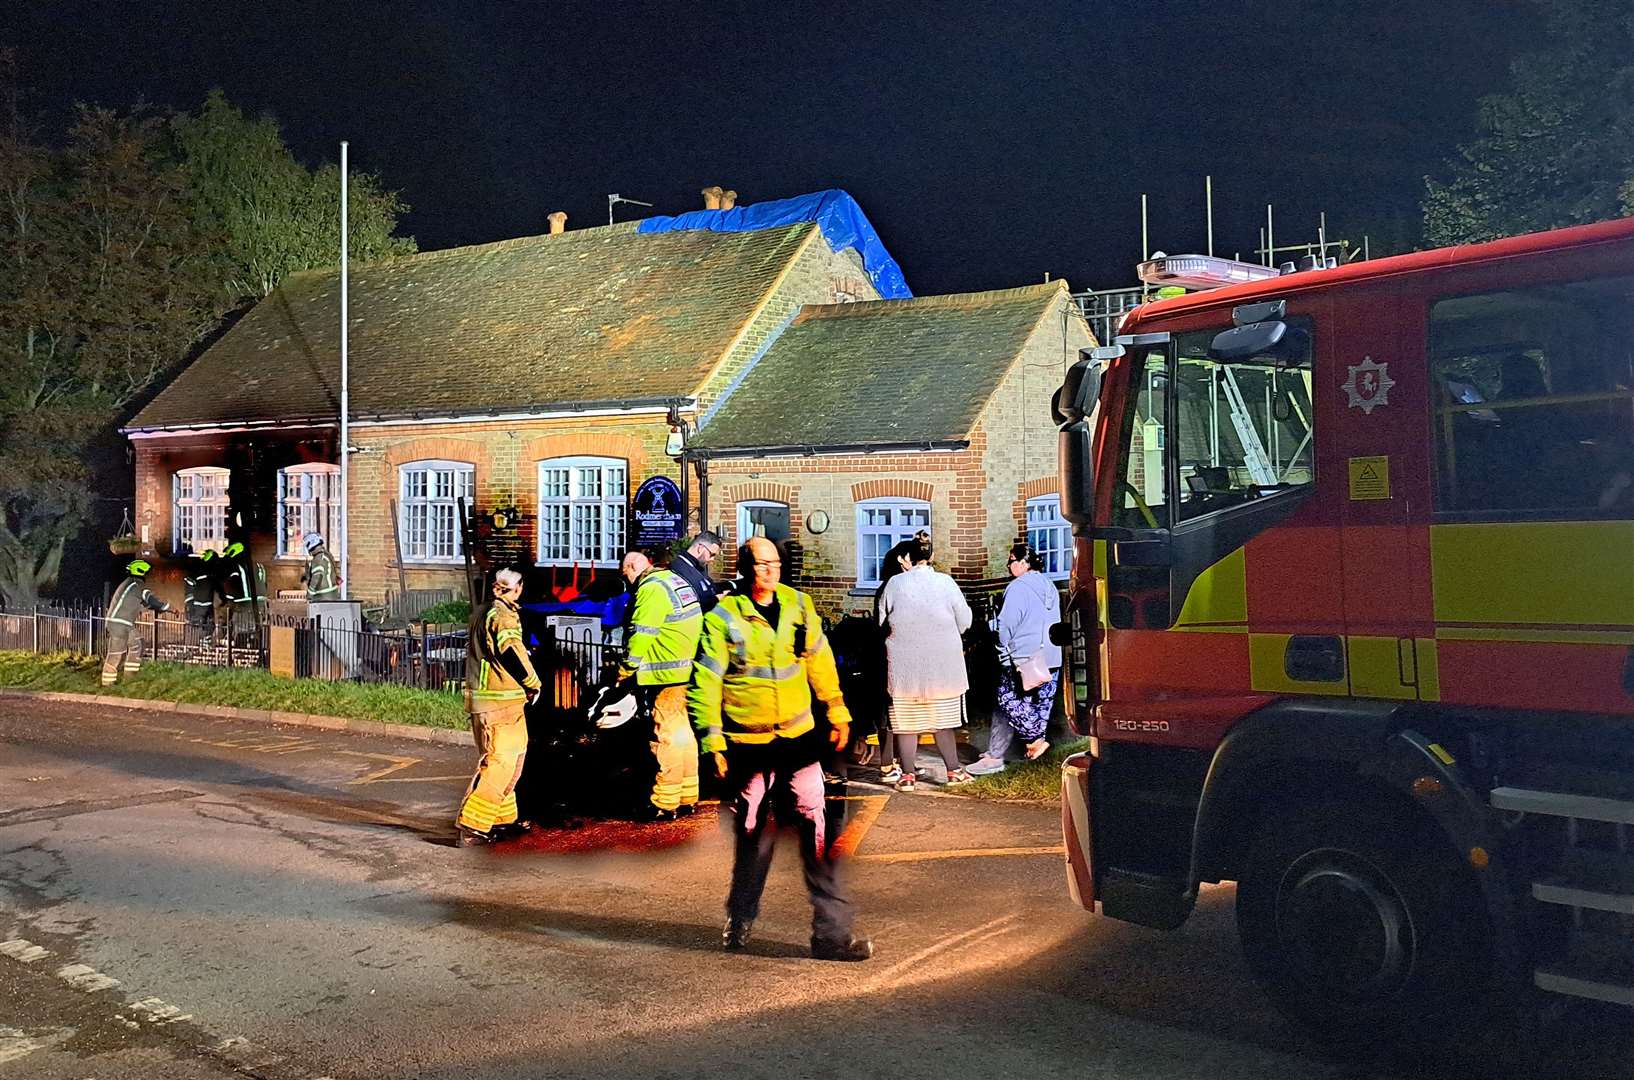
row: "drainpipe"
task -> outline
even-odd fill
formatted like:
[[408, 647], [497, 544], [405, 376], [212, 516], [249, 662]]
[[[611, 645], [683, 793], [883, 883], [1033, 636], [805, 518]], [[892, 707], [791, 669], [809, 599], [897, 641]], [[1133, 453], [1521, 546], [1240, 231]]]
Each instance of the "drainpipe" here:
[[700, 529], [706, 529], [711, 528], [708, 513], [709, 480], [708, 475], [708, 457], [701, 455], [693, 458], [693, 463], [698, 476], [699, 486], [698, 490]]

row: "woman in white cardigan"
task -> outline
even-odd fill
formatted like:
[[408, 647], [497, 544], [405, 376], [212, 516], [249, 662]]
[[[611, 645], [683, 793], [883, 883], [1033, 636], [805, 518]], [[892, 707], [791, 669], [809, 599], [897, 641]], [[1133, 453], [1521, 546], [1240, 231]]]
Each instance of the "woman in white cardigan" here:
[[889, 720], [902, 768], [897, 790], [913, 790], [919, 735], [932, 731], [952, 785], [967, 783], [974, 778], [960, 766], [954, 732], [964, 723], [964, 696], [969, 687], [961, 636], [971, 625], [973, 615], [956, 582], [930, 565], [932, 549], [929, 539], [921, 537], [909, 545], [906, 571], [890, 579], [883, 591], [878, 611], [879, 622], [886, 628], [887, 690], [891, 700]]

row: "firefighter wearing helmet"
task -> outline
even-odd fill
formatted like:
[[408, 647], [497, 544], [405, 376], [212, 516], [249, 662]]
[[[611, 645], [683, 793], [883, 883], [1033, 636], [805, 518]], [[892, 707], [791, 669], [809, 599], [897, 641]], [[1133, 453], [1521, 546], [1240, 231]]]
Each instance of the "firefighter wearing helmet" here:
[[468, 638], [465, 676], [465, 705], [481, 757], [457, 818], [457, 845], [465, 847], [501, 840], [507, 827], [525, 830], [529, 826], [519, 821], [515, 790], [522, 768], [528, 740], [524, 710], [540, 693], [541, 685], [523, 641], [518, 605], [522, 590], [522, 577], [517, 571], [507, 568], [495, 573], [491, 601], [475, 612]]
[[259, 608], [265, 589], [265, 570], [262, 565], [253, 563], [243, 543], [235, 541], [227, 545], [222, 554], [228, 565], [223, 578], [223, 588], [230, 610], [230, 632], [235, 636], [252, 636], [259, 626]]
[[144, 579], [152, 565], [144, 559], [135, 559], [127, 565], [127, 577], [115, 591], [106, 617], [105, 648], [100, 679], [102, 686], [111, 686], [117, 683], [121, 668], [127, 676], [139, 671], [141, 664], [142, 637], [136, 630], [136, 622], [144, 607], [156, 613], [169, 610], [169, 604], [156, 597], [146, 586]]
[[301, 578], [306, 588], [308, 603], [336, 600], [340, 598], [340, 583], [334, 558], [328, 551], [322, 538], [317, 532], [307, 532], [304, 538], [304, 546], [307, 553], [307, 562]]
[[207, 548], [190, 554], [188, 566], [184, 576], [186, 612], [188, 621], [200, 641], [209, 641], [219, 636], [217, 602], [219, 590], [213, 549]]

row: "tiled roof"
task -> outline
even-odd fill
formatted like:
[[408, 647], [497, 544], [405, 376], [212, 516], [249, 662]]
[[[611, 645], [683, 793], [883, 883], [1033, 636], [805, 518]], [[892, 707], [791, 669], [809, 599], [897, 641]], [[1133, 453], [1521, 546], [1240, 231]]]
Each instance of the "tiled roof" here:
[[715, 450], [808, 446], [815, 447], [952, 441], [967, 438], [981, 410], [1046, 313], [1057, 308], [1065, 294], [1061, 282], [1001, 291], [805, 307], [693, 439], [694, 448]]
[[[694, 394], [817, 228], [808, 223], [755, 232], [725, 233], [698, 231], [640, 234], [628, 223], [433, 252], [357, 267], [351, 273], [350, 392], [353, 418], [471, 415]], [[188, 367], [127, 425], [132, 429], [328, 418], [339, 412], [339, 270], [294, 273]]]

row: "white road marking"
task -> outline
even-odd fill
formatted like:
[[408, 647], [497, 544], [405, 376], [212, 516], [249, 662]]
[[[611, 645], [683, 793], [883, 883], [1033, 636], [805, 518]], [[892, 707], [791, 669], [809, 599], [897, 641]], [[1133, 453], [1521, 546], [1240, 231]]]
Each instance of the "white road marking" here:
[[83, 964], [70, 964], [57, 969], [56, 975], [75, 988], [87, 992], [95, 992], [120, 986], [120, 982]]
[[0, 942], [0, 953], [26, 964], [33, 963], [49, 955], [49, 951], [24, 939], [18, 938]]
[[192, 1014], [182, 1013], [180, 1009], [157, 998], [148, 998], [132, 1004], [131, 1009], [139, 1014], [151, 1024], [170, 1024], [192, 1019]]
[[38, 1050], [44, 1049], [68, 1039], [75, 1033], [73, 1028], [57, 1028], [49, 1029], [49, 1034], [41, 1035], [29, 1035], [17, 1028], [0, 1026], [0, 1064], [19, 1060]]

